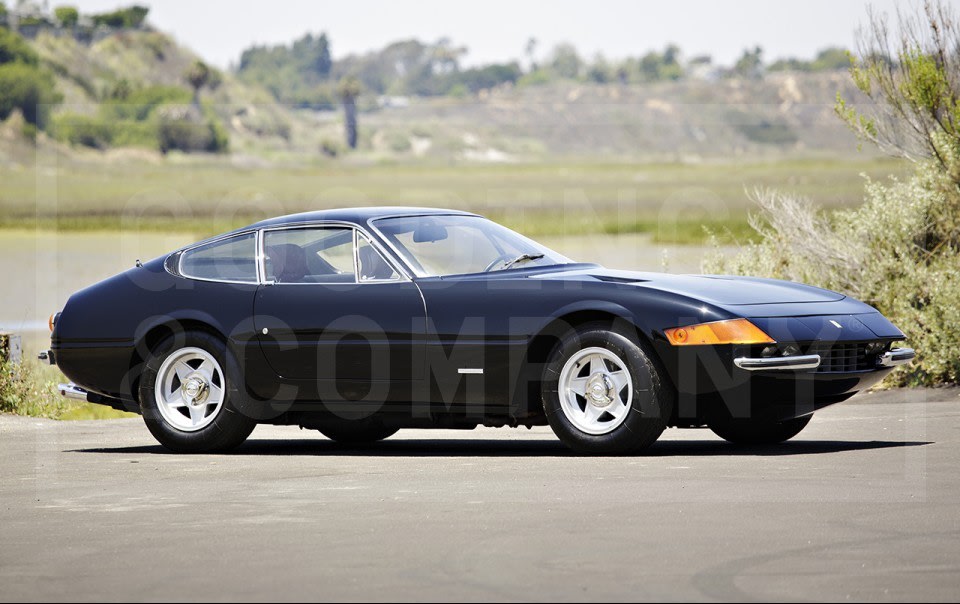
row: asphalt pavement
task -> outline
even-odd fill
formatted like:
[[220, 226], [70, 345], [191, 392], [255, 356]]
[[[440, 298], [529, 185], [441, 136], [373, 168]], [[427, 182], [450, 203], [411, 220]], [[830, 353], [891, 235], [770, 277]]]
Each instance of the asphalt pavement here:
[[533, 600], [957, 600], [960, 594], [960, 389], [892, 391], [862, 396], [822, 411], [796, 440], [776, 447], [734, 448], [704, 430], [670, 430], [645, 454], [628, 457], [577, 457], [567, 452], [547, 429], [483, 429], [469, 432], [409, 430], [367, 449], [343, 449], [315, 433], [288, 427], [259, 427], [244, 446], [230, 455], [175, 455], [157, 446], [140, 420], [64, 422], [0, 416], [0, 599], [7, 600]]

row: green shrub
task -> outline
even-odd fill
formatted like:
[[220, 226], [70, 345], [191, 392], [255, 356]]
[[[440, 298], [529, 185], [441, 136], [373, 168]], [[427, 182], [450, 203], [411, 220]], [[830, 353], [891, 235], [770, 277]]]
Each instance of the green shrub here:
[[65, 27], [71, 27], [77, 25], [79, 18], [79, 13], [78, 9], [72, 6], [59, 6], [54, 9], [54, 15], [61, 25]]
[[5, 119], [15, 109], [19, 109], [27, 122], [42, 128], [46, 126], [52, 105], [60, 102], [62, 97], [56, 92], [53, 77], [48, 72], [28, 64], [15, 62], [0, 65], [0, 120]]
[[102, 109], [105, 116], [115, 119], [133, 120], [142, 121], [148, 119], [158, 107], [166, 104], [183, 105], [189, 103], [192, 97], [189, 91], [184, 88], [176, 86], [152, 86], [136, 89], [128, 87], [124, 91], [122, 84], [125, 80], [121, 80], [114, 88], [111, 94], [112, 98], [103, 104]]
[[101, 25], [118, 28], [137, 28], [141, 26], [145, 20], [149, 12], [149, 8], [143, 6], [136, 5], [129, 7], [120, 9], [110, 12], [91, 15], [94, 25]]
[[518, 86], [535, 86], [544, 85], [550, 83], [552, 79], [550, 73], [543, 69], [539, 69], [528, 73], [521, 77], [518, 81]]
[[778, 120], [772, 121], [763, 119], [757, 122], [741, 123], [737, 124], [736, 129], [750, 141], [761, 144], [784, 145], [789, 145], [797, 142], [798, 138], [788, 124]]
[[210, 152], [225, 152], [228, 148], [228, 136], [222, 125], [214, 118], [207, 118], [200, 120], [183, 117], [165, 117], [160, 120], [158, 128], [158, 142], [160, 151], [164, 153], [174, 150], [189, 152], [203, 151]]
[[328, 139], [321, 140], [320, 149], [322, 154], [328, 157], [335, 158], [341, 153], [342, 149], [338, 142]]
[[55, 117], [51, 131], [56, 139], [75, 145], [79, 145], [99, 149], [105, 149], [113, 145], [116, 130], [113, 123], [103, 120], [102, 118], [75, 114], [66, 114]]
[[33, 363], [23, 362], [16, 364], [0, 361], [0, 412], [13, 413], [20, 415], [57, 418], [61, 416], [68, 406], [66, 402], [58, 393], [56, 380], [42, 376]]
[[37, 54], [21, 36], [5, 28], [0, 27], [0, 65], [11, 63], [21, 63], [36, 66], [39, 62], [39, 58]]
[[927, 163], [909, 181], [868, 182], [864, 206], [828, 215], [804, 200], [774, 192], [760, 192], [756, 197], [762, 213], [751, 218], [762, 240], [744, 248], [735, 257], [714, 256], [703, 267], [709, 272], [759, 275], [807, 283], [850, 294], [876, 307], [904, 332], [910, 345], [917, 350], [918, 361], [894, 374], [892, 382], [903, 385], [931, 385], [960, 382], [960, 253], [960, 193], [944, 180], [942, 173]]
[[38, 130], [37, 126], [24, 121], [21, 128], [21, 132], [23, 137], [31, 141], [35, 141], [37, 136]]

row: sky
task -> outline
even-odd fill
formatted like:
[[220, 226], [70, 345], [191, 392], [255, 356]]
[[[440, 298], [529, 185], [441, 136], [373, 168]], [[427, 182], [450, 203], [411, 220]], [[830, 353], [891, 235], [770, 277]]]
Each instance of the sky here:
[[744, 0], [658, 0], [559, 0], [535, 2], [527, 0], [420, 0], [403, 2], [383, 0], [261, 0], [62, 0], [79, 7], [82, 12], [97, 12], [135, 3], [151, 6], [149, 21], [221, 69], [238, 62], [241, 51], [252, 44], [275, 44], [288, 42], [307, 33], [327, 32], [334, 58], [375, 49], [400, 39], [417, 38], [428, 43], [447, 36], [470, 51], [463, 61], [465, 66], [523, 58], [527, 39], [536, 38], [540, 58], [559, 42], [572, 42], [586, 59], [600, 53], [612, 59], [635, 56], [676, 43], [687, 57], [710, 53], [718, 64], [731, 64], [747, 47], [762, 46], [766, 61], [789, 56], [809, 58], [825, 46], [853, 47], [857, 27], [864, 22], [868, 3], [881, 12], [894, 13], [897, 5], [917, 6], [917, 0]]

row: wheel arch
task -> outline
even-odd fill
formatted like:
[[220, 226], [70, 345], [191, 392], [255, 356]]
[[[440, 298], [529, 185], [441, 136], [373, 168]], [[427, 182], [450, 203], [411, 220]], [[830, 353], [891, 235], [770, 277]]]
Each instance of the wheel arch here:
[[170, 316], [159, 319], [149, 324], [142, 329], [136, 338], [130, 361], [130, 373], [132, 377], [129, 386], [133, 400], [139, 401], [139, 391], [142, 368], [149, 354], [153, 353], [157, 346], [167, 338], [176, 334], [191, 331], [198, 331], [206, 333], [219, 339], [226, 344], [227, 338], [223, 331], [211, 317], [187, 315], [182, 317]]
[[612, 330], [637, 338], [656, 363], [662, 364], [651, 341], [649, 333], [639, 324], [634, 313], [625, 307], [610, 302], [585, 302], [560, 309], [530, 340], [524, 360], [524, 366], [521, 373], [524, 377], [525, 388], [518, 388], [515, 394], [514, 403], [530, 412], [539, 408], [542, 393], [541, 372], [554, 348], [569, 331], [589, 323], [600, 323], [609, 325]]

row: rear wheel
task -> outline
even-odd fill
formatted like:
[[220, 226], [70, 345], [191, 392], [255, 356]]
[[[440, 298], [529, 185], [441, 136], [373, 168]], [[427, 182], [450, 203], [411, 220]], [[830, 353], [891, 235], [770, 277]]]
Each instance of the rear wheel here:
[[588, 324], [566, 335], [552, 352], [542, 378], [543, 405], [549, 423], [562, 442], [575, 451], [586, 453], [605, 454], [627, 453], [649, 447], [662, 433], [673, 410], [674, 396], [669, 385], [665, 383], [658, 367], [635, 335], [619, 333], [602, 324]]
[[781, 421], [764, 420], [751, 418], [745, 419], [740, 418], [717, 420], [709, 424], [710, 429], [718, 436], [732, 443], [747, 445], [775, 444], [787, 441], [800, 433], [809, 423], [813, 416], [812, 414], [807, 416]]
[[332, 440], [344, 444], [367, 444], [386, 439], [398, 432], [398, 428], [387, 426], [375, 418], [368, 418], [359, 420], [344, 420], [325, 424], [318, 429], [323, 435]]
[[162, 445], [174, 451], [192, 453], [224, 451], [239, 445], [249, 436], [255, 426], [254, 420], [241, 414], [235, 406], [241, 375], [238, 364], [221, 340], [205, 332], [188, 332], [170, 337], [157, 346], [146, 363], [140, 385], [141, 411], [148, 429]]

